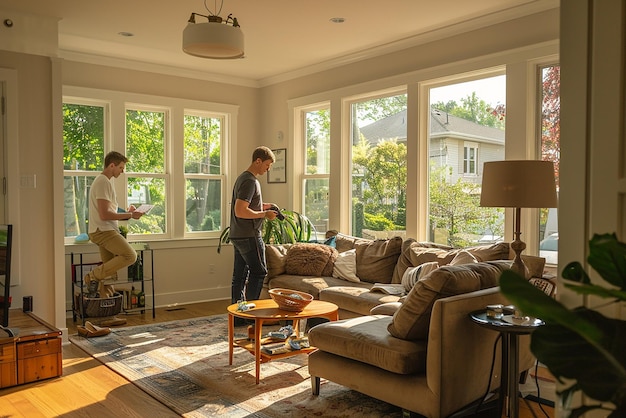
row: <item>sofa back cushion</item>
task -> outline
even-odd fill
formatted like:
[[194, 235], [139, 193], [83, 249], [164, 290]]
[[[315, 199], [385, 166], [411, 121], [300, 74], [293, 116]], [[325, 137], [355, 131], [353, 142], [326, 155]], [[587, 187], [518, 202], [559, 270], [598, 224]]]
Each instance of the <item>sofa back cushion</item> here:
[[426, 262], [430, 262], [437, 261], [440, 266], [447, 265], [461, 252], [467, 252], [473, 256], [479, 262], [510, 259], [510, 252], [509, 243], [505, 242], [487, 245], [455, 249], [448, 247], [414, 241], [405, 246], [398, 259], [397, 264], [393, 273], [392, 283], [400, 283], [404, 273], [407, 268], [417, 266]]
[[437, 299], [497, 286], [502, 271], [510, 267], [511, 261], [493, 261], [451, 266], [443, 266], [433, 271], [419, 280], [409, 293], [400, 307], [394, 314], [392, 322], [388, 326], [389, 333], [398, 339], [413, 340], [427, 339], [431, 312], [433, 305]]
[[285, 259], [285, 272], [291, 275], [314, 276], [324, 276], [328, 277], [332, 276], [334, 264], [338, 254], [336, 249], [328, 245], [311, 243], [298, 243], [292, 245], [288, 250]]
[[266, 245], [266, 259], [268, 272], [266, 280], [268, 280], [272, 278], [285, 273], [285, 264], [287, 252], [292, 244], [272, 244], [270, 245]]
[[357, 275], [361, 281], [373, 283], [391, 283], [394, 270], [401, 251], [403, 241], [401, 237], [394, 237], [389, 239], [371, 240], [362, 239], [355, 242], [357, 270]]

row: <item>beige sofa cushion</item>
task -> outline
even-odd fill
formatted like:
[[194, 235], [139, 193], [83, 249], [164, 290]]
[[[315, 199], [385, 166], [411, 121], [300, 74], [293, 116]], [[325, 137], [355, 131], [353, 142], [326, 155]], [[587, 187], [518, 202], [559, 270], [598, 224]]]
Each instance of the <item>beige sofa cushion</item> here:
[[399, 256], [401, 251], [402, 241], [402, 237], [394, 237], [389, 239], [373, 240], [359, 240], [355, 241], [357, 269], [357, 275], [361, 281], [373, 283], [390, 283], [392, 279], [393, 273]]
[[427, 339], [432, 307], [437, 299], [497, 286], [502, 271], [510, 267], [510, 261], [496, 261], [452, 266], [443, 266], [433, 271], [418, 282], [409, 293], [399, 309], [393, 314], [393, 319], [388, 328], [390, 334], [398, 338], [406, 340], [418, 340]]
[[459, 252], [466, 251], [477, 259], [478, 262], [497, 260], [505, 260], [511, 258], [509, 244], [505, 242], [487, 245], [457, 249], [447, 249], [420, 242], [413, 242], [404, 246], [404, 249], [400, 255], [393, 274], [393, 283], [400, 283], [404, 273], [407, 268], [417, 266], [426, 262], [430, 262], [437, 261], [440, 266], [449, 264]]
[[277, 276], [285, 273], [285, 265], [286, 255], [289, 248], [292, 244], [283, 244], [279, 245], [266, 245], [266, 259], [268, 271], [267, 280]]
[[285, 258], [285, 272], [291, 275], [314, 276], [332, 276], [333, 266], [338, 254], [336, 249], [327, 245], [310, 243], [298, 243], [292, 245], [288, 250]]
[[394, 373], [405, 374], [424, 372], [426, 367], [426, 341], [410, 341], [393, 338], [387, 330], [392, 317], [372, 315], [321, 324], [311, 328], [308, 335], [310, 343], [322, 351], [331, 353], [375, 366]]

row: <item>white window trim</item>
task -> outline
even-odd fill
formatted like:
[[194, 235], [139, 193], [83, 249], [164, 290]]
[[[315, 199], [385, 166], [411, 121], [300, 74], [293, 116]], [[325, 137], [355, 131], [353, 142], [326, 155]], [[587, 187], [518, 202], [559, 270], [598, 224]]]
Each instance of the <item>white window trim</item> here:
[[[228, 175], [230, 168], [236, 166], [236, 157], [230, 152], [237, 147], [237, 130], [239, 106], [235, 105], [133, 93], [71, 86], [64, 86], [62, 91], [64, 104], [67, 99], [75, 102], [79, 100], [85, 104], [97, 104], [108, 103], [110, 112], [108, 123], [105, 119], [105, 150], [125, 149], [125, 111], [129, 107], [137, 106], [141, 109], [167, 109], [171, 117], [170, 121], [166, 121], [166, 175], [171, 176], [167, 185], [169, 196], [166, 203], [167, 221], [167, 235], [137, 235], [137, 240], [146, 241], [167, 239], [200, 238], [218, 238], [221, 231], [187, 234], [185, 224], [184, 191], [185, 179], [183, 171], [184, 165], [183, 146], [172, 146], [173, 141], [182, 141], [184, 133], [183, 114], [194, 111], [224, 116], [224, 124], [222, 131], [223, 138], [221, 148], [221, 154], [224, 179], [222, 186], [223, 203], [221, 224], [226, 225], [229, 218], [230, 196], [225, 195], [225, 191], [230, 189], [233, 181]], [[120, 181], [118, 196], [123, 196], [125, 201], [127, 192]], [[74, 244], [73, 238], [65, 238], [65, 244]], [[131, 176], [135, 173], [126, 173]]]

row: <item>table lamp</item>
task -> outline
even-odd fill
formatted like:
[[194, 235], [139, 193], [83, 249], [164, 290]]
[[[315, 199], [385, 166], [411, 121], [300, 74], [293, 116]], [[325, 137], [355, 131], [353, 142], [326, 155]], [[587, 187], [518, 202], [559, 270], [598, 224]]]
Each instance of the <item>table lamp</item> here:
[[554, 170], [554, 166], [551, 161], [529, 160], [506, 160], [500, 161], [485, 162], [483, 168], [480, 206], [487, 207], [505, 207], [515, 208], [515, 219], [514, 240], [510, 245], [515, 253], [512, 269], [525, 278], [529, 277], [528, 270], [520, 255], [527, 246], [520, 238], [521, 233], [520, 228], [521, 208], [557, 208], [557, 201]]

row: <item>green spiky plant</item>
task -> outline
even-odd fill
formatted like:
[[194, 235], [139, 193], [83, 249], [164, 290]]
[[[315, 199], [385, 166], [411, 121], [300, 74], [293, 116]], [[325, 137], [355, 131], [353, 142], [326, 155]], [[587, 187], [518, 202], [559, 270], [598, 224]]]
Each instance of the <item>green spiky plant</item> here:
[[[308, 217], [295, 211], [281, 210], [281, 212], [284, 216], [284, 220], [280, 220], [276, 218], [272, 220], [265, 220], [262, 233], [263, 241], [267, 244], [278, 244], [302, 242], [308, 242], [315, 231], [315, 227]], [[226, 227], [221, 233], [218, 245], [217, 252], [220, 253], [222, 244], [230, 243], [230, 237], [229, 235], [230, 227]]]
[[[572, 409], [569, 416], [574, 418], [596, 409], [608, 411], [608, 418], [626, 417], [626, 321], [607, 317], [595, 310], [583, 306], [570, 309], [548, 296], [513, 271], [505, 271], [500, 278], [501, 292], [526, 315], [541, 318], [546, 325], [538, 328], [531, 336], [531, 350], [540, 362], [544, 364], [564, 387], [557, 393], [568, 406], [574, 394], [580, 391], [597, 402]], [[626, 244], [618, 240], [615, 234], [595, 234], [589, 243], [588, 263], [611, 287], [605, 287], [592, 283], [580, 262], [569, 263], [562, 272], [565, 287], [581, 295], [592, 295], [608, 300], [601, 308], [626, 302]]]

